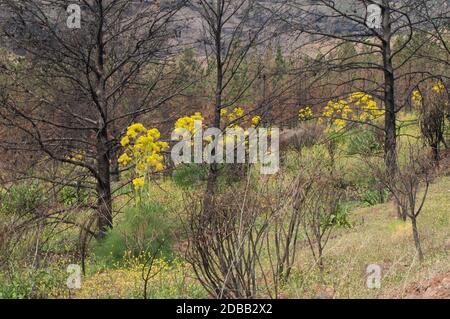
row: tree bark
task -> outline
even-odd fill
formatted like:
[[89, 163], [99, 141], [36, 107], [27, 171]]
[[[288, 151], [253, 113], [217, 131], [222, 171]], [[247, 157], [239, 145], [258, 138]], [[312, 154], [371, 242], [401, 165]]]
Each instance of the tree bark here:
[[118, 161], [119, 153], [119, 147], [115, 146], [113, 147], [112, 148], [110, 153], [111, 169], [111, 181], [115, 182], [119, 182], [120, 180], [120, 169]]
[[431, 145], [433, 157], [433, 161], [437, 164], [439, 164], [440, 160], [440, 154], [439, 141], [438, 143], [434, 143]]
[[416, 250], [419, 257], [420, 262], [422, 262], [424, 258], [424, 257], [421, 246], [419, 233], [418, 230], [417, 226], [416, 217], [412, 217], [411, 219], [413, 236], [414, 241]]
[[97, 186], [98, 203], [97, 201], [98, 225], [99, 232], [98, 235], [98, 239], [104, 238], [108, 230], [110, 230], [113, 226], [112, 203], [111, 187], [110, 172], [109, 151], [107, 147], [107, 132], [106, 128], [99, 132], [97, 140], [97, 167], [98, 171]]
[[382, 10], [383, 18], [383, 37], [382, 46], [384, 70], [384, 91], [385, 113], [385, 147], [384, 149], [385, 163], [388, 174], [394, 176], [397, 171], [397, 163], [396, 118], [395, 95], [395, 79], [394, 70], [392, 62], [391, 43], [391, 36], [392, 36], [389, 1], [383, 0], [383, 6]]
[[108, 129], [107, 125], [108, 111], [108, 106], [105, 97], [105, 91], [106, 83], [104, 71], [105, 61], [104, 56], [105, 56], [104, 29], [104, 16], [105, 12], [101, 0], [98, 7], [99, 13], [99, 17], [97, 35], [97, 49], [96, 62], [97, 72], [95, 96], [95, 100], [98, 111], [98, 127], [96, 148], [97, 156], [97, 169], [98, 173], [97, 180], [97, 190], [98, 200], [97, 204], [98, 222], [98, 239], [104, 238], [106, 234], [113, 226], [112, 204], [111, 183], [111, 172], [110, 163], [111, 147], [108, 140]]
[[321, 276], [324, 270], [323, 255], [323, 248], [320, 242], [318, 242], [318, 266], [321, 274]]
[[[222, 49], [222, 20], [223, 14], [220, 1], [217, 1], [217, 17], [215, 34], [214, 35], [215, 47], [216, 69], [216, 77], [215, 100], [214, 107], [214, 127], [221, 128], [221, 113], [224, 75], [223, 72]], [[210, 170], [207, 181], [207, 187], [204, 198], [203, 208], [204, 212], [209, 213], [215, 191], [218, 174], [218, 167], [217, 163], [212, 163], [210, 166]], [[215, 150], [211, 154], [215, 156]]]

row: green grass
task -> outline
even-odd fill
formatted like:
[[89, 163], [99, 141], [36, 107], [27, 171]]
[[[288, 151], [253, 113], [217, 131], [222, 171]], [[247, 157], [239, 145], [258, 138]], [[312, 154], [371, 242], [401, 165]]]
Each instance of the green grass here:
[[[443, 174], [431, 185], [426, 203], [418, 221], [425, 261], [421, 264], [416, 255], [409, 221], [405, 223], [396, 219], [397, 212], [392, 202], [366, 207], [379, 202], [372, 175], [361, 156], [347, 156], [347, 145], [345, 141], [338, 146], [335, 167], [336, 174], [348, 188], [345, 205], [351, 210], [349, 216], [352, 227], [339, 229], [334, 232], [324, 251], [324, 273], [319, 272], [308, 246], [303, 241], [298, 249], [297, 259], [292, 275], [281, 289], [280, 296], [284, 298], [314, 298], [329, 292], [336, 298], [369, 298], [406, 297], [405, 289], [414, 282], [427, 280], [437, 275], [450, 272], [450, 176]], [[175, 178], [165, 177], [148, 184], [140, 199], [142, 206], [136, 208], [136, 202], [130, 196], [123, 196], [113, 204], [123, 212], [115, 218], [114, 235], [101, 246], [92, 241], [87, 262], [87, 274], [83, 279], [83, 289], [70, 297], [85, 298], [141, 298], [143, 283], [141, 276], [143, 265], [139, 257], [142, 250], [152, 251], [152, 244], [167, 238], [166, 254], [159, 255], [155, 268], [158, 272], [150, 283], [149, 298], [206, 298], [207, 294], [198, 281], [190, 265], [183, 259], [186, 242], [185, 226], [187, 221], [183, 192], [187, 189], [196, 192], [202, 192], [202, 179], [192, 179], [192, 174], [199, 175], [199, 166], [188, 169], [180, 170]], [[24, 264], [18, 266], [12, 277], [0, 272], [0, 297], [9, 298], [68, 298], [68, 291], [65, 287], [66, 264], [78, 261], [64, 259], [65, 250], [74, 251], [78, 242], [78, 233], [75, 227], [61, 232], [49, 242], [57, 260], [49, 261], [51, 267], [33, 272]], [[278, 186], [290, 184], [297, 173], [312, 170], [318, 165], [329, 165], [329, 155], [323, 145], [304, 149], [301, 154], [289, 151], [280, 177], [265, 178], [262, 184], [268, 182], [269, 196], [276, 196]], [[4, 201], [0, 215], [5, 223], [8, 213], [18, 210], [33, 208], [36, 196], [26, 196], [33, 188], [19, 189], [8, 202]], [[366, 267], [372, 263], [382, 266], [382, 289], [367, 289], [366, 284]], [[415, 137], [419, 135], [417, 124], [401, 127], [400, 150], [400, 163], [407, 155], [403, 150], [406, 142], [421, 143]], [[91, 212], [82, 211], [73, 218], [82, 222]], [[402, 114], [399, 120], [412, 122], [415, 116]], [[32, 247], [34, 240], [21, 241], [21, 246]], [[255, 172], [251, 176], [256, 184], [261, 176]], [[19, 255], [29, 250], [17, 247]], [[220, 181], [226, 188], [230, 181]], [[65, 201], [71, 198], [70, 194], [66, 194]], [[124, 252], [131, 253], [123, 258]], [[260, 297], [268, 297], [262, 292]], [[305, 235], [300, 234], [301, 241]]]

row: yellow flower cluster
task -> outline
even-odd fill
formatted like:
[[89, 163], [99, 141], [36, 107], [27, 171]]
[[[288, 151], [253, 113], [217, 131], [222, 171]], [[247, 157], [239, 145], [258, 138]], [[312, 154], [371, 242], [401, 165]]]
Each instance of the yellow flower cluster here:
[[227, 123], [227, 127], [232, 128], [237, 128], [239, 127], [237, 123], [231, 123], [243, 117], [245, 112], [243, 108], [239, 107], [236, 107], [231, 110], [229, 110], [225, 108], [220, 110], [221, 116], [226, 122]]
[[84, 154], [85, 153], [82, 152], [78, 153], [72, 156], [68, 156], [67, 158], [72, 161], [83, 161], [84, 159]]
[[[230, 110], [225, 108], [220, 111], [222, 119], [225, 121], [227, 129], [228, 128], [240, 128], [247, 125], [243, 122], [247, 122], [247, 120], [243, 118], [245, 113], [246, 113], [244, 108], [240, 107], [236, 107]], [[256, 115], [251, 118], [251, 126], [252, 128], [256, 128], [260, 123], [262, 119], [260, 115]]]
[[340, 129], [346, 125], [347, 121], [353, 119], [353, 112], [346, 100], [340, 100], [338, 101], [329, 101], [325, 107], [322, 115], [326, 118], [330, 119], [329, 126], [335, 126]]
[[[412, 93], [412, 94], [411, 98], [415, 105], [416, 106], [420, 107], [422, 104], [423, 98], [419, 90], [420, 89], [415, 89]], [[438, 94], [442, 93], [445, 89], [445, 87], [441, 80], [437, 81], [439, 82], [434, 83], [431, 89], [432, 92]]]
[[439, 81], [433, 85], [432, 90], [434, 92], [439, 94], [440, 93], [443, 91], [444, 91], [445, 87], [443, 83], [441, 82], [443, 81]]
[[255, 128], [260, 124], [261, 120], [261, 116], [258, 115], [254, 116], [251, 120], [253, 129], [254, 128]]
[[186, 116], [179, 119], [177, 121], [175, 124], [175, 130], [185, 129], [189, 131], [191, 135], [195, 134], [195, 121], [199, 121], [203, 123], [205, 119], [204, 118], [201, 113], [202, 112], [196, 112], [194, 115], [190, 116]]
[[300, 122], [301, 121], [306, 121], [312, 119], [314, 115], [311, 107], [309, 106], [305, 106], [307, 107], [303, 107], [299, 110], [299, 114], [298, 114]]
[[356, 120], [367, 122], [367, 121], [372, 122], [385, 114], [384, 109], [379, 106], [374, 98], [370, 95], [363, 92], [357, 92], [352, 94], [349, 98], [349, 102], [354, 105], [355, 114], [357, 114]]
[[[226, 128], [233, 129], [238, 129], [242, 128], [247, 137], [249, 134], [247, 129], [249, 126], [248, 119], [244, 119], [245, 111], [242, 107], [236, 107], [231, 110], [225, 109], [225, 108], [220, 111], [221, 115], [226, 121]], [[182, 117], [176, 121], [175, 126], [175, 131], [178, 135], [183, 137], [188, 138], [192, 137], [195, 133], [195, 121], [202, 121], [202, 128], [204, 128], [203, 123], [204, 119], [201, 113], [197, 112], [195, 115]], [[218, 142], [220, 146], [221, 145], [234, 141], [235, 137], [224, 134]], [[261, 116], [257, 115], [251, 118], [251, 127], [256, 128], [260, 124], [261, 120]], [[204, 143], [213, 143], [213, 136], [203, 136]], [[182, 129], [188, 130], [187, 132], [177, 131]], [[248, 141], [244, 142], [248, 144]], [[193, 142], [190, 143], [193, 145]]]
[[144, 178], [140, 177], [139, 178], [135, 178], [132, 182], [136, 189], [138, 189], [144, 187], [145, 183], [145, 182]]
[[379, 107], [375, 99], [370, 95], [363, 92], [355, 92], [346, 99], [342, 99], [337, 101], [329, 101], [323, 111], [322, 116], [329, 119], [329, 126], [341, 129], [345, 127], [350, 122], [361, 122], [370, 123], [374, 121], [384, 114], [384, 110]]
[[137, 190], [145, 185], [144, 175], [149, 172], [158, 172], [164, 170], [164, 158], [161, 152], [168, 149], [169, 146], [167, 142], [159, 141], [160, 137], [160, 132], [157, 128], [149, 129], [145, 128], [145, 126], [139, 123], [135, 123], [128, 127], [126, 135], [121, 139], [121, 145], [126, 149], [117, 161], [123, 166], [134, 165], [135, 172], [139, 177], [133, 180], [133, 184]]
[[227, 108], [221, 109], [221, 113], [220, 111], [222, 117], [227, 117], [229, 121], [234, 121], [235, 119], [243, 116], [245, 112], [243, 108], [239, 107], [235, 107], [235, 108], [231, 110], [225, 109]]
[[420, 105], [422, 101], [422, 99], [423, 99], [421, 94], [419, 90], [417, 89], [412, 92], [412, 100], [418, 105]]

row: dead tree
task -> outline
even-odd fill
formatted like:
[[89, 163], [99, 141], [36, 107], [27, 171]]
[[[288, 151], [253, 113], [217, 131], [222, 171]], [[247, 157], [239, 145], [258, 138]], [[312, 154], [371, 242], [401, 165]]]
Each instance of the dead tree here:
[[[421, 101], [417, 108], [421, 133], [423, 139], [426, 145], [431, 149], [433, 162], [437, 165], [439, 165], [441, 154], [441, 144], [446, 144], [444, 136], [446, 124], [446, 114], [445, 109], [448, 104], [449, 99], [445, 87], [441, 89], [438, 88], [438, 84], [433, 85], [441, 91], [433, 93], [433, 89], [429, 86], [423, 90], [421, 90]], [[442, 83], [440, 80], [435, 80], [435, 83]]]
[[[385, 134], [384, 157], [386, 166], [393, 174], [397, 168], [397, 115], [406, 103], [408, 96], [400, 96], [400, 83], [412, 75], [424, 74], [427, 70], [417, 69], [404, 69], [408, 62], [416, 61], [416, 51], [433, 41], [428, 36], [416, 47], [412, 48], [413, 41], [424, 28], [428, 20], [439, 21], [439, 10], [430, 11], [429, 18], [419, 15], [423, 1], [363, 0], [353, 1], [351, 4], [345, 1], [336, 1], [318, 0], [316, 1], [290, 1], [286, 3], [286, 10], [277, 15], [279, 21], [287, 26], [287, 34], [298, 39], [298, 49], [305, 57], [307, 68], [315, 73], [311, 90], [317, 92], [321, 96], [311, 97], [311, 104], [316, 105], [333, 98], [339, 98], [355, 91], [367, 92], [383, 102], [385, 114], [383, 127], [379, 127]], [[376, 5], [379, 10], [369, 20], [368, 5]], [[353, 48], [342, 57], [338, 54], [349, 45]], [[266, 9], [273, 12], [268, 5]], [[397, 43], [398, 38], [403, 40]]]
[[424, 259], [417, 222], [418, 217], [422, 211], [427, 198], [429, 186], [432, 180], [434, 167], [430, 162], [423, 150], [412, 144], [406, 144], [406, 150], [407, 154], [406, 161], [399, 167], [398, 171], [394, 177], [386, 171], [372, 166], [377, 177], [382, 184], [387, 188], [401, 208], [404, 215], [411, 221], [412, 229], [412, 235], [418, 257], [421, 262]]
[[[300, 176], [291, 179], [286, 175], [273, 180], [257, 183], [249, 179], [233, 186], [226, 191], [218, 193], [213, 197], [212, 211], [207, 212], [210, 221], [206, 224], [204, 218], [203, 195], [199, 192], [190, 192], [185, 195], [185, 208], [189, 221], [187, 228], [189, 236], [187, 258], [192, 265], [199, 281], [213, 298], [257, 298], [263, 295], [278, 299], [280, 295], [280, 288], [288, 279], [296, 262], [301, 228], [301, 218], [311, 179]], [[289, 187], [283, 187], [289, 182]]]
[[[260, 61], [250, 61], [256, 64], [252, 73], [243, 71], [242, 67], [250, 56], [264, 51], [264, 45], [272, 35], [267, 29], [272, 16], [260, 11], [256, 0], [222, 0], [206, 1], [200, 0], [196, 5], [203, 27], [203, 35], [201, 40], [209, 71], [214, 76], [210, 107], [212, 118], [210, 125], [217, 128], [225, 129], [221, 113], [223, 109], [234, 106], [240, 102], [260, 75], [264, 67]], [[217, 163], [211, 163], [207, 183], [207, 192], [205, 196], [205, 208], [208, 207], [215, 192], [216, 182], [219, 172]], [[239, 78], [241, 82], [237, 88], [232, 88], [232, 82]], [[234, 122], [239, 121], [249, 114], [245, 114]]]
[[[63, 169], [56, 182], [85, 188], [95, 192], [96, 202], [90, 206], [97, 211], [98, 223], [98, 238], [102, 238], [113, 225], [113, 192], [111, 178], [111, 169], [120, 139], [127, 126], [160, 107], [180, 91], [171, 86], [170, 78], [165, 72], [165, 66], [172, 51], [173, 41], [169, 41], [171, 32], [171, 22], [178, 9], [162, 10], [155, 4], [118, 0], [84, 0], [79, 2], [81, 17], [80, 28], [70, 29], [68, 23], [67, 2], [62, 0], [47, 1], [35, 0], [16, 1], [1, 0], [0, 7], [4, 17], [1, 27], [2, 38], [9, 48], [24, 55], [20, 67], [13, 70], [12, 80], [5, 89], [4, 98], [0, 107], [0, 118], [3, 125], [16, 132], [15, 138], [1, 141], [1, 147], [18, 151], [27, 150], [49, 160], [58, 162], [68, 167], [75, 167], [80, 175], [70, 182], [65, 179]], [[36, 174], [35, 178], [43, 177]]]
[[[266, 218], [264, 211], [264, 205], [258, 197], [258, 192], [248, 188], [243, 191], [241, 187], [216, 195], [212, 198], [214, 204], [209, 206], [210, 211], [205, 212], [203, 196], [193, 193], [187, 195], [185, 199], [186, 204], [185, 209], [189, 217], [188, 231], [189, 235], [189, 245], [187, 259], [192, 265], [197, 277], [202, 285], [213, 298], [219, 298], [233, 299], [244, 298], [253, 299], [257, 298], [258, 287], [261, 285], [257, 276], [261, 265], [261, 253], [264, 243], [264, 235], [268, 229], [270, 219]], [[209, 222], [205, 223], [204, 214], [208, 214]]]

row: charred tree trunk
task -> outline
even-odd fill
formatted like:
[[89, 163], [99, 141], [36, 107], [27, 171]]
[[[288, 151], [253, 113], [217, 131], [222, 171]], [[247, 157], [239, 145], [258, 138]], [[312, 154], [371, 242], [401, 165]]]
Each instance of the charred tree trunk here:
[[107, 130], [104, 129], [99, 132], [97, 140], [97, 168], [98, 172], [97, 185], [97, 196], [98, 230], [99, 230], [98, 239], [102, 239], [106, 235], [107, 231], [113, 227], [112, 202], [111, 187], [110, 172], [109, 151], [107, 147]]
[[111, 181], [114, 182], [118, 182], [120, 179], [120, 169], [118, 161], [119, 154], [120, 148], [117, 146], [113, 146], [110, 153], [111, 169]]
[[[216, 77], [215, 99], [214, 110], [214, 127], [221, 128], [221, 113], [224, 75], [223, 72], [222, 49], [222, 14], [221, 2], [217, 0], [217, 27], [214, 35], [215, 47], [216, 69], [217, 74]], [[207, 188], [205, 193], [203, 206], [204, 212], [208, 212], [210, 209], [215, 191], [218, 175], [218, 164], [213, 162], [210, 166], [210, 170], [207, 181]], [[215, 156], [215, 149], [212, 155]]]
[[110, 158], [111, 152], [111, 147], [108, 138], [108, 106], [105, 97], [106, 80], [105, 79], [105, 54], [104, 31], [104, 8], [101, 1], [98, 6], [99, 14], [98, 28], [96, 38], [97, 51], [96, 58], [96, 79], [95, 102], [98, 113], [98, 128], [96, 145], [97, 159], [97, 189], [98, 239], [104, 238], [106, 234], [113, 226], [112, 203]]
[[416, 217], [415, 216], [411, 218], [412, 227], [413, 237], [415, 245], [416, 250], [419, 257], [419, 260], [422, 262], [424, 258], [424, 257], [421, 246], [419, 234], [418, 230], [417, 225]]
[[437, 164], [439, 164], [440, 160], [440, 153], [439, 143], [440, 142], [434, 143], [431, 145], [433, 161]]
[[397, 164], [396, 117], [395, 94], [395, 79], [394, 70], [392, 62], [391, 45], [391, 36], [392, 36], [389, 1], [383, 0], [383, 6], [382, 10], [383, 18], [383, 34], [382, 47], [384, 71], [384, 92], [385, 114], [385, 145], [384, 149], [385, 163], [388, 174], [395, 175], [397, 171]]

